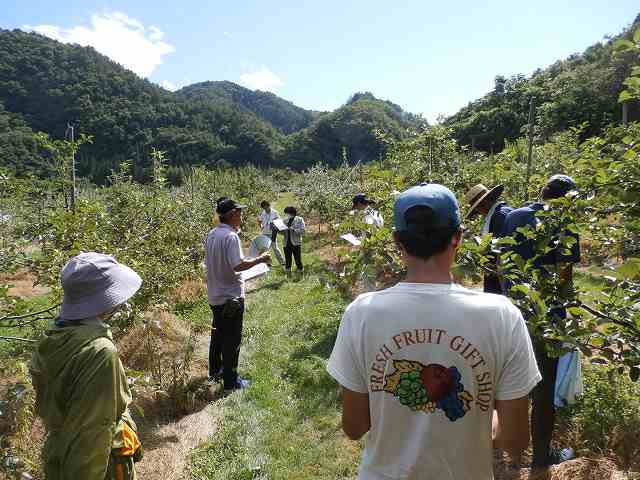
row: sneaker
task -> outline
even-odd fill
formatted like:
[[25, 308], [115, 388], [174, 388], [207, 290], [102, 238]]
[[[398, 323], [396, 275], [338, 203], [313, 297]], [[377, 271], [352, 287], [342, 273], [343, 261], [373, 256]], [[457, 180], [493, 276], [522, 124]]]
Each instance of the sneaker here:
[[246, 379], [243, 379], [239, 377], [238, 378], [234, 387], [230, 388], [225, 388], [224, 390], [225, 394], [227, 394], [231, 393], [236, 390], [239, 390], [244, 389], [250, 386], [252, 382]]
[[567, 448], [561, 449], [551, 448], [549, 452], [549, 465], [556, 465], [567, 461], [575, 458], [575, 451], [571, 448]]

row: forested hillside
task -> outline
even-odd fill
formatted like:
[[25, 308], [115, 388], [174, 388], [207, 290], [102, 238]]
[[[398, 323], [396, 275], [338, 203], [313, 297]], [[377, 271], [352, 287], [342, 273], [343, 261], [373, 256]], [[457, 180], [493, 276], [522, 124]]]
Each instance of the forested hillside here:
[[[78, 155], [78, 174], [101, 184], [113, 169], [125, 161], [131, 163], [135, 179], [146, 181], [150, 176], [149, 152], [155, 148], [166, 152], [170, 180], [180, 182], [186, 167], [248, 164], [303, 169], [320, 162], [333, 167], [345, 161], [351, 164], [379, 159], [385, 152], [377, 134], [380, 130], [390, 139], [402, 139], [412, 130], [419, 130], [427, 122], [390, 102], [378, 99], [368, 92], [354, 94], [342, 107], [331, 113], [311, 112], [268, 92], [252, 91], [230, 82], [205, 82], [188, 86], [175, 93], [169, 92], [137, 76], [89, 47], [63, 44], [36, 34], [19, 31], [0, 30], [0, 165], [20, 175], [30, 174], [47, 175], [55, 165], [33, 136], [37, 132], [44, 132], [55, 138], [64, 138], [68, 122], [74, 123], [75, 131], [93, 136], [93, 143], [82, 147]], [[534, 98], [536, 105], [536, 135], [543, 143], [553, 133], [586, 124], [582, 131], [584, 136], [598, 133], [607, 125], [622, 116], [618, 96], [637, 58], [631, 53], [613, 54], [613, 40], [630, 36], [630, 29], [614, 39], [595, 44], [585, 51], [537, 71], [531, 76], [496, 77], [494, 89], [444, 121], [452, 129], [459, 145], [473, 145], [478, 149], [500, 151], [505, 143], [522, 136], [527, 124], [530, 98]], [[630, 120], [640, 118], [638, 104], [630, 106]]]
[[331, 113], [320, 116], [309, 128], [288, 137], [284, 155], [289, 166], [301, 167], [319, 162], [334, 166], [346, 159], [351, 164], [379, 159], [384, 152], [382, 144], [376, 136], [378, 130], [385, 132], [395, 139], [405, 138], [408, 129], [417, 129], [427, 125], [426, 121], [421, 118], [403, 111], [398, 105], [375, 98], [370, 92], [354, 94], [342, 107]]
[[[585, 135], [596, 134], [613, 121], [621, 119], [621, 107], [617, 99], [623, 88], [622, 83], [629, 74], [633, 65], [637, 63], [637, 57], [630, 53], [614, 55], [613, 45], [618, 38], [631, 38], [633, 32], [640, 23], [640, 14], [631, 28], [614, 38], [592, 45], [581, 54], [575, 54], [564, 60], [560, 60], [545, 69], [539, 69], [530, 77], [516, 75], [509, 78], [500, 75], [496, 76], [494, 89], [481, 98], [474, 101], [446, 120], [446, 124], [454, 129], [456, 139], [462, 145], [474, 145], [478, 149], [500, 151], [506, 140], [512, 141], [523, 135], [528, 121], [529, 101], [533, 96], [536, 106], [536, 132], [544, 140], [552, 134], [587, 122], [589, 126], [584, 131]], [[631, 112], [631, 120], [640, 118], [640, 110], [635, 106]]]
[[[279, 132], [253, 115], [224, 104], [185, 101], [139, 77], [90, 48], [62, 44], [39, 35], [17, 31], [0, 30], [0, 101], [8, 112], [15, 114], [12, 121], [20, 124], [22, 119], [33, 131], [43, 131], [58, 139], [64, 137], [68, 121], [76, 122], [77, 130], [94, 136], [94, 143], [81, 149], [79, 161], [79, 174], [100, 182], [116, 166], [125, 160], [131, 160], [137, 178], [144, 179], [148, 174], [148, 153], [152, 146], [167, 151], [173, 165], [212, 164], [223, 160], [232, 164], [251, 163], [258, 165], [273, 164], [282, 140]], [[21, 137], [3, 141], [12, 143], [12, 149], [2, 152], [2, 164], [38, 172], [43, 169], [44, 159], [36, 155], [26, 156], [16, 154], [21, 151], [34, 151], [31, 138], [21, 126]]]
[[210, 81], [189, 85], [176, 92], [176, 97], [187, 100], [203, 102], [226, 103], [231, 106], [235, 106], [253, 113], [259, 118], [269, 123], [284, 134], [289, 134], [308, 127], [319, 112], [315, 112], [298, 107], [291, 102], [283, 99], [272, 93], [258, 90], [254, 91], [228, 81]]
[[[270, 93], [249, 90], [229, 82], [207, 82], [190, 86], [174, 94], [142, 79], [89, 47], [63, 44], [34, 33], [0, 30], [0, 164], [21, 175], [31, 174], [48, 175], [54, 163], [39, 146], [34, 136], [34, 132], [44, 132], [55, 138], [64, 138], [69, 121], [80, 132], [93, 136], [92, 144], [83, 146], [78, 155], [78, 174], [101, 184], [113, 169], [125, 161], [130, 162], [136, 179], [144, 181], [152, 174], [148, 156], [152, 148], [165, 151], [169, 160], [169, 178], [178, 182], [187, 166], [239, 165], [307, 167], [320, 161], [333, 165], [343, 161], [343, 147], [350, 161], [369, 161], [379, 157], [380, 146], [375, 134], [376, 130], [383, 130], [394, 138], [400, 138], [407, 127], [416, 126], [416, 119], [396, 105], [376, 99], [370, 94], [357, 94], [335, 113], [323, 115], [302, 109]], [[298, 132], [288, 138], [283, 133]]]

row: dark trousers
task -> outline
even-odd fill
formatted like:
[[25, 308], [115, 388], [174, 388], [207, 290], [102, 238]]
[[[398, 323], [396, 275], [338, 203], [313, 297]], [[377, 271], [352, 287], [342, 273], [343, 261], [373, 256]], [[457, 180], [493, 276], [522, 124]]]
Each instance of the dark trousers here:
[[558, 358], [549, 357], [542, 342], [534, 341], [534, 349], [538, 366], [543, 378], [537, 385], [532, 392], [533, 405], [531, 415], [531, 431], [533, 451], [532, 467], [538, 467], [549, 466], [549, 451], [553, 433], [555, 420], [555, 411], [554, 400]]
[[499, 294], [503, 294], [502, 288], [498, 276], [491, 274], [484, 274], [484, 292], [489, 293]]
[[209, 355], [209, 377], [215, 377], [222, 366], [223, 369], [224, 389], [235, 388], [238, 376], [237, 370], [242, 333], [244, 306], [244, 298], [230, 300], [222, 305], [210, 306], [213, 314]]
[[301, 258], [301, 245], [293, 245], [290, 243], [284, 245], [285, 265], [286, 270], [290, 270], [292, 266], [292, 255], [295, 260], [296, 266], [298, 270], [303, 270], [303, 266]]

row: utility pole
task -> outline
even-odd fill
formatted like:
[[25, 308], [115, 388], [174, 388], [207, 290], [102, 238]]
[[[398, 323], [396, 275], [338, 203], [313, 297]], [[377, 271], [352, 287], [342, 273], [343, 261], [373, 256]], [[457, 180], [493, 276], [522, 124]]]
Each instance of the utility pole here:
[[534, 97], [531, 97], [530, 102], [529, 108], [528, 129], [528, 152], [527, 169], [525, 187], [525, 200], [528, 200], [528, 187], [529, 181], [531, 174], [533, 155], [533, 147], [535, 112], [535, 102]]
[[72, 143], [71, 154], [72, 179], [71, 209], [75, 212], [76, 194], [76, 179], [75, 156], [75, 148], [73, 144], [74, 140], [74, 127], [71, 123], [67, 123], [67, 134], [69, 134], [71, 143]]

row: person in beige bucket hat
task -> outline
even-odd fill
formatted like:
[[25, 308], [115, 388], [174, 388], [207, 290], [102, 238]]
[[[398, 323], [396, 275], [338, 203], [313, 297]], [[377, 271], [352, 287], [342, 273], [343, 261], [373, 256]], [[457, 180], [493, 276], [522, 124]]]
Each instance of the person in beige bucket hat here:
[[36, 411], [43, 420], [47, 430], [47, 439], [42, 452], [45, 475], [48, 480], [84, 479], [89, 480], [132, 480], [136, 478], [134, 464], [143, 455], [135, 424], [128, 410], [132, 399], [124, 369], [119, 357], [108, 322], [137, 291], [142, 283], [140, 276], [130, 268], [117, 262], [112, 256], [88, 251], [71, 258], [61, 271], [61, 283], [64, 293], [59, 315], [38, 343], [31, 360], [30, 369], [36, 394]]
[[[513, 209], [504, 202], [498, 201], [504, 190], [504, 185], [498, 185], [490, 189], [482, 184], [477, 184], [468, 191], [465, 196], [465, 202], [468, 206], [466, 217], [470, 219], [479, 214], [484, 216], [484, 221], [481, 230], [481, 235], [492, 234], [494, 238], [499, 238], [503, 236], [504, 224], [506, 217]], [[496, 274], [489, 273], [484, 274], [484, 291], [488, 293], [502, 294], [503, 293], [499, 278]], [[493, 264], [497, 269], [497, 258]]]

